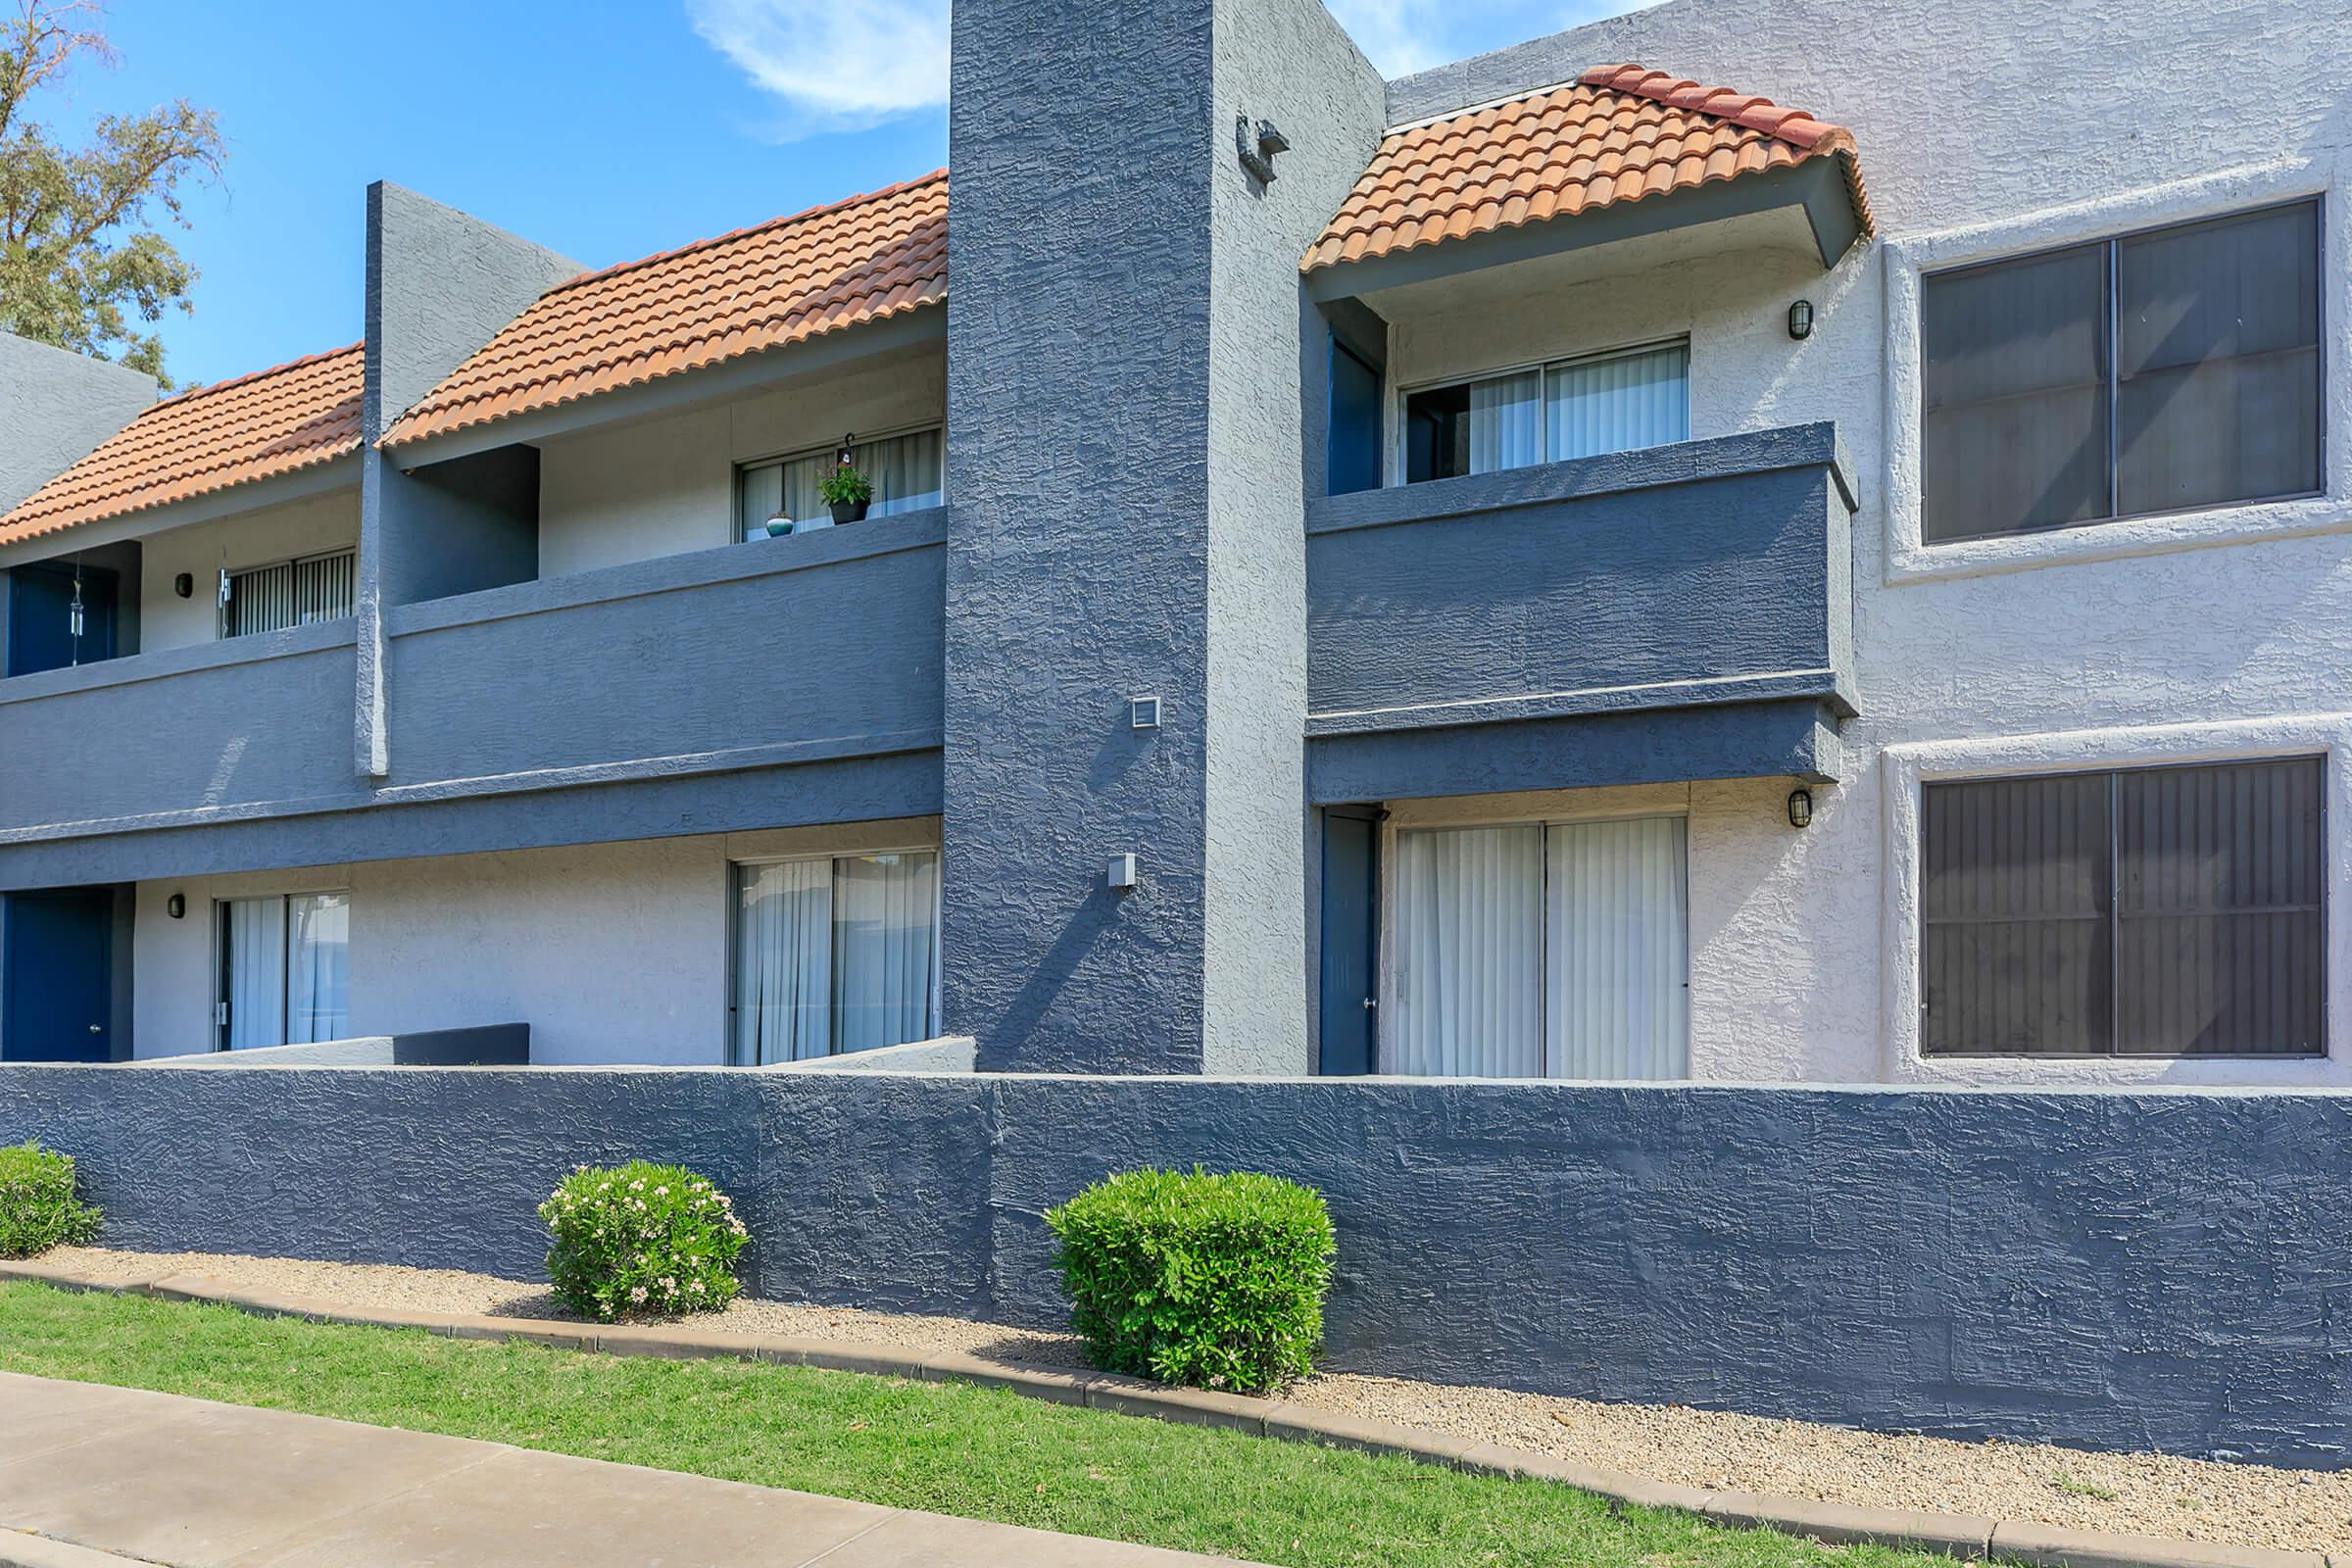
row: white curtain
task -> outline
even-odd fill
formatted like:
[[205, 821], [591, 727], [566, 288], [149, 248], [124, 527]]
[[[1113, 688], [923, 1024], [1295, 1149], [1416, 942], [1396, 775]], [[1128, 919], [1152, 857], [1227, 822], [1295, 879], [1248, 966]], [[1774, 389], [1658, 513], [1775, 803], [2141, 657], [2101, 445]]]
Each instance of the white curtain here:
[[[875, 486], [868, 516], [882, 516], [940, 505], [943, 491], [942, 431], [932, 430], [856, 444], [852, 450], [853, 463]], [[819, 487], [835, 468], [835, 450], [797, 459], [750, 467], [743, 470], [741, 526], [746, 539], [765, 535], [767, 519], [778, 514], [802, 521], [830, 515]]]
[[1543, 380], [1541, 372], [1532, 371], [1475, 382], [1469, 388], [1469, 473], [1477, 474], [1534, 465], [1544, 461], [1542, 412]]
[[1683, 441], [1689, 439], [1689, 352], [1686, 345], [1675, 346], [1604, 359], [1552, 365], [1544, 371], [1548, 459], [1554, 462]]
[[874, 484], [875, 499], [868, 515], [879, 516], [939, 506], [942, 499], [942, 433], [934, 429], [856, 447], [856, 460]]
[[272, 1047], [287, 1043], [282, 1033], [286, 952], [285, 901], [280, 897], [225, 901], [221, 905], [221, 969], [224, 1001], [228, 1010], [225, 1044], [231, 1049]]
[[1553, 825], [1547, 830], [1546, 1015], [1550, 1076], [1579, 1079], [1672, 1079], [1688, 1076], [1688, 915], [1686, 821], [1679, 816]]
[[820, 859], [740, 866], [736, 926], [734, 1060], [746, 1066], [822, 1056], [831, 1052], [830, 950], [832, 862]]
[[1386, 1070], [1408, 1075], [1533, 1077], [1544, 1073], [1541, 1014], [1544, 850], [1541, 826], [1400, 831], [1394, 928], [1394, 977]]
[[348, 1034], [349, 895], [342, 893], [294, 896], [288, 900], [288, 954], [286, 1006], [286, 1044], [296, 1044], [342, 1039]]
[[918, 1041], [930, 1036], [936, 947], [937, 856], [927, 852], [843, 858], [834, 861], [833, 964], [837, 1051], [850, 1052]]

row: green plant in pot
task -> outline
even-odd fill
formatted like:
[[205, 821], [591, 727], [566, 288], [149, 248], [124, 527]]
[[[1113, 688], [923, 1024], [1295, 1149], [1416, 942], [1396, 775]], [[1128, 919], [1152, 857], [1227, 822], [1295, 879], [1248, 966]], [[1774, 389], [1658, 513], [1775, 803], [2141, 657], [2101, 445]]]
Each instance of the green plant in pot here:
[[820, 483], [820, 495], [829, 507], [836, 524], [864, 521], [873, 497], [872, 481], [854, 466], [844, 462]]

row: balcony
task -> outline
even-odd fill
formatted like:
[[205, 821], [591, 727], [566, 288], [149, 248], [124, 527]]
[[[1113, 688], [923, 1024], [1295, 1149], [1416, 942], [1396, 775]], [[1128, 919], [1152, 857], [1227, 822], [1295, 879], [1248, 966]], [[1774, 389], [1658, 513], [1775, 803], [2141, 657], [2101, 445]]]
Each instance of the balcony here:
[[1322, 499], [1308, 505], [1309, 783], [1321, 803], [1749, 776], [1836, 777], [1838, 720], [1854, 712], [1849, 608], [1851, 486], [1833, 424], [1817, 423]]

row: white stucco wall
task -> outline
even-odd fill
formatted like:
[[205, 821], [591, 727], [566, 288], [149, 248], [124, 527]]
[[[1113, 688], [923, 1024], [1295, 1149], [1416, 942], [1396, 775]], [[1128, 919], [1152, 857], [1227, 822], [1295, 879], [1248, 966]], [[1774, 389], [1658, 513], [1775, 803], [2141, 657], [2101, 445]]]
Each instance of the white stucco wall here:
[[[219, 633], [218, 580], [221, 568], [233, 572], [358, 545], [361, 498], [354, 489], [328, 493], [147, 535], [142, 541], [140, 566], [140, 652], [149, 652], [214, 641]], [[191, 598], [179, 599], [173, 592], [173, 578], [184, 571], [194, 578]]]
[[[520, 1021], [531, 1025], [534, 1062], [713, 1065], [723, 1060], [730, 863], [736, 859], [937, 844], [937, 819], [918, 819], [396, 861], [139, 884], [133, 946], [133, 1054], [141, 1058], [210, 1051], [216, 991], [214, 901], [290, 892], [347, 890], [350, 895], [350, 1036], [369, 1036]], [[186, 915], [171, 920], [166, 902], [173, 892], [186, 896]]]
[[945, 406], [945, 352], [935, 347], [891, 356], [858, 369], [805, 377], [733, 402], [542, 442], [539, 549], [542, 579], [736, 542], [735, 466], [825, 447], [846, 433], [871, 434], [941, 422]]
[[[1836, 418], [1861, 494], [1853, 566], [1860, 716], [1845, 727], [1845, 773], [1799, 835], [1779, 814], [1786, 784], [1694, 786], [1691, 807], [1693, 1070], [1721, 1079], [2352, 1084], [2352, 835], [2341, 714], [2352, 703], [2352, 36], [2338, 8], [2282, 0], [2219, 9], [2185, 0], [2050, 6], [2042, 0], [1679, 0], [1445, 72], [1454, 103], [1481, 102], [1627, 60], [1801, 107], [1854, 129], [1881, 235], [1826, 275], [1781, 251], [1669, 261], [1629, 244], [1623, 275], [1562, 284], [1538, 277], [1517, 309], [1465, 300], [1396, 326], [1393, 374], [1399, 383], [1686, 332], [1692, 339], [1693, 435]], [[1936, 776], [2318, 751], [2330, 756], [2330, 1061], [1922, 1063], [1917, 1054], [1916, 921], [1908, 917], [1918, 784]], [[2327, 498], [1933, 549], [1916, 545], [1916, 270], [2066, 243], [2323, 192]], [[1798, 296], [1820, 307], [1814, 337], [1794, 344], [1782, 323]]]

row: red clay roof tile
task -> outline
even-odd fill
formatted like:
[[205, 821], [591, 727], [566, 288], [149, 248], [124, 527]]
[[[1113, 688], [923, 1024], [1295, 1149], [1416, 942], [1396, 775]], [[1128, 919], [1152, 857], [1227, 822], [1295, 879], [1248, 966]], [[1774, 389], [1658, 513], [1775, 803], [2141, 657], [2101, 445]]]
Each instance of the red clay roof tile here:
[[767, 350], [940, 302], [946, 297], [948, 179], [947, 171], [568, 280], [551, 289], [401, 416], [383, 438], [385, 447], [399, 446]]
[[161, 400], [0, 518], [0, 546], [314, 466], [359, 449], [364, 351], [356, 344]]
[[1302, 272], [1546, 220], [1830, 156], [1838, 157], [1864, 233], [1874, 225], [1849, 130], [1757, 97], [1674, 77], [1633, 64], [1589, 70], [1578, 82], [1390, 132], [1344, 205], [1301, 262]]

